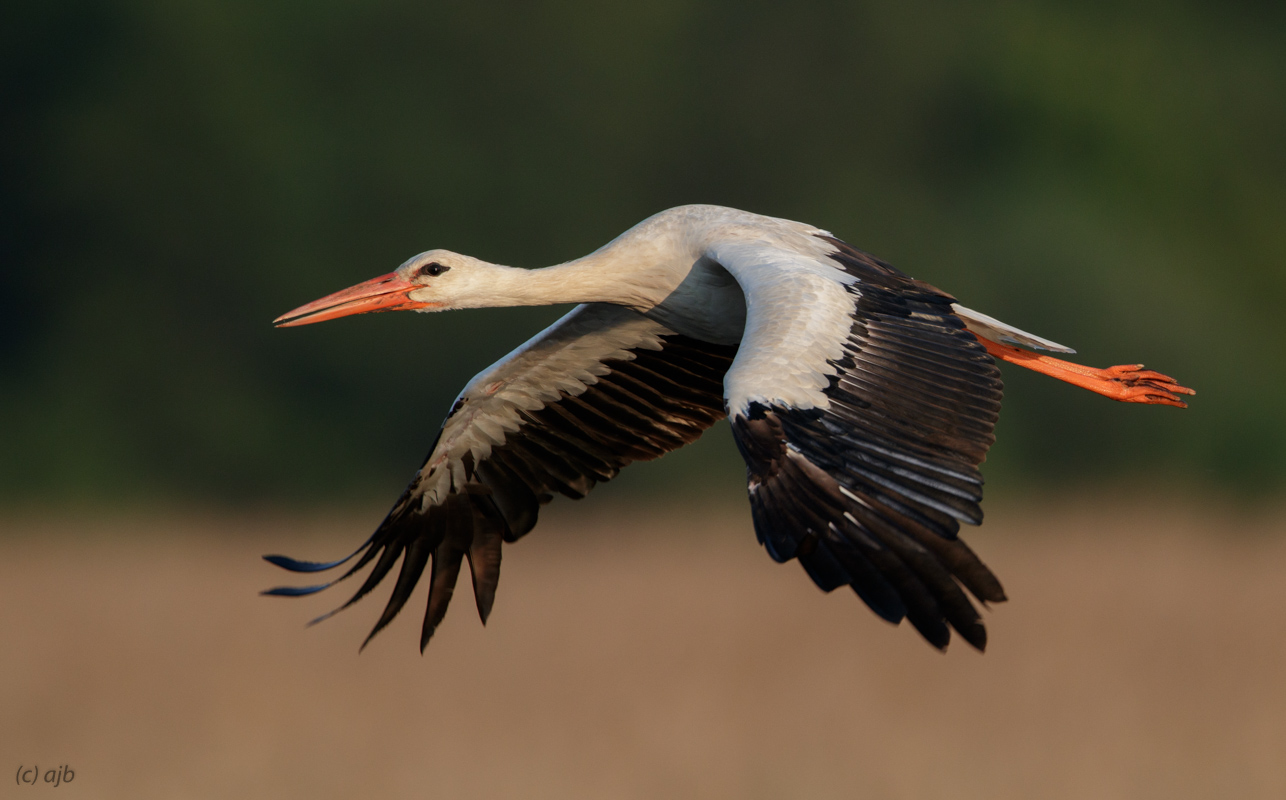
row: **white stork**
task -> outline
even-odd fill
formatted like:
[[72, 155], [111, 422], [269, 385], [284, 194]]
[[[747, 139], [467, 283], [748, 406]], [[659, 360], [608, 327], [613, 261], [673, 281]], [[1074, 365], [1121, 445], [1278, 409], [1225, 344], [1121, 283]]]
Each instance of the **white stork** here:
[[577, 499], [633, 461], [653, 459], [692, 441], [726, 414], [748, 468], [749, 495], [757, 539], [778, 563], [795, 558], [825, 592], [847, 584], [878, 615], [895, 624], [905, 617], [935, 648], [947, 647], [951, 626], [979, 651], [986, 645], [986, 628], [964, 589], [984, 604], [1007, 599], [997, 578], [957, 536], [960, 524], [982, 522], [980, 465], [991, 443], [1003, 393], [996, 357], [1121, 401], [1186, 406], [1179, 395], [1194, 392], [1140, 365], [1093, 369], [1029, 351], [1074, 352], [957, 304], [954, 298], [809, 225], [716, 206], [696, 205], [661, 211], [584, 258], [537, 270], [501, 266], [444, 250], [423, 252], [389, 273], [295, 309], [274, 321], [284, 328], [361, 313], [579, 303], [570, 313], [470, 381], [454, 403], [423, 466], [373, 535], [349, 557], [324, 564], [268, 555], [269, 562], [296, 572], [326, 571], [361, 556], [338, 580], [317, 586], [276, 588], [265, 594], [299, 596], [322, 590], [374, 561], [374, 568], [344, 609], [371, 591], [402, 558], [394, 590], [366, 643], [401, 610], [427, 566], [430, 580], [421, 651], [444, 616], [464, 558], [468, 558], [477, 608], [484, 624], [494, 603], [503, 542], [514, 542], [535, 526], [539, 508], [557, 493]]

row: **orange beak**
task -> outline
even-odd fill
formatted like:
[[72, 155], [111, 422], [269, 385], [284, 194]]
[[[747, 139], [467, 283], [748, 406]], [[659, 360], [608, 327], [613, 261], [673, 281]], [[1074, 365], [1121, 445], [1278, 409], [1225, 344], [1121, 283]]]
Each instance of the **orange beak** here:
[[351, 315], [376, 312], [424, 308], [435, 304], [410, 300], [408, 296], [411, 291], [423, 287], [402, 279], [395, 273], [389, 273], [324, 297], [295, 309], [275, 319], [273, 324], [277, 327], [291, 327], [329, 320]]

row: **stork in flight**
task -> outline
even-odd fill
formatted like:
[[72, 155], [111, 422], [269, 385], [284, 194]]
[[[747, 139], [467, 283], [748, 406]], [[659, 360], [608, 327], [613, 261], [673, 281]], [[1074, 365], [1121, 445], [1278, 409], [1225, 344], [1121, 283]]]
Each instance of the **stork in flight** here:
[[824, 592], [848, 585], [879, 616], [895, 624], [906, 618], [932, 646], [946, 648], [952, 627], [973, 647], [984, 650], [987, 632], [967, 591], [983, 604], [1007, 599], [998, 580], [958, 536], [960, 523], [982, 523], [980, 465], [990, 447], [1003, 393], [995, 358], [1025, 367], [1117, 400], [1187, 407], [1180, 396], [1194, 392], [1139, 364], [1093, 369], [1031, 351], [1074, 352], [955, 303], [954, 298], [810, 225], [715, 206], [693, 205], [661, 211], [584, 258], [541, 269], [514, 269], [443, 250], [423, 252], [389, 273], [295, 309], [274, 321], [283, 328], [363, 313], [579, 303], [569, 314], [472, 379], [456, 399], [424, 464], [373, 535], [347, 558], [322, 564], [269, 555], [266, 560], [294, 572], [317, 573], [359, 559], [337, 579], [320, 585], [271, 589], [265, 594], [297, 596], [315, 593], [375, 562], [346, 609], [373, 589], [402, 558], [392, 596], [363, 646], [399, 613], [426, 568], [431, 576], [420, 644], [422, 651], [447, 610], [464, 558], [469, 564], [477, 609], [484, 623], [493, 607], [503, 542], [514, 542], [534, 527], [540, 507], [559, 494], [578, 499], [633, 461], [653, 459], [694, 440], [726, 414], [748, 469], [749, 497], [757, 539], [778, 563], [796, 559]]

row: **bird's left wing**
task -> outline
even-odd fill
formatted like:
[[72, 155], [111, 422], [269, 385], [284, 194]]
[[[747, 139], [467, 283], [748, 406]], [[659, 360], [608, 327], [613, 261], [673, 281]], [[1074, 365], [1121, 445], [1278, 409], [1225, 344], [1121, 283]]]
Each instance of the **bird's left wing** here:
[[992, 441], [1003, 388], [995, 363], [954, 310], [952, 297], [818, 231], [805, 240], [731, 240], [715, 245], [708, 255], [736, 277], [746, 294], [747, 320], [738, 356], [726, 377], [727, 403], [736, 442], [748, 465], [750, 498], [757, 537], [777, 562], [797, 558], [817, 585], [828, 591], [848, 584], [879, 615], [894, 623], [906, 617], [932, 645], [946, 647], [951, 626], [979, 650], [985, 646], [985, 627], [962, 587], [984, 602], [1005, 599], [998, 580], [957, 536], [960, 522], [979, 524], [982, 478], [977, 469]]
[[298, 596], [322, 590], [374, 561], [374, 567], [354, 596], [341, 609], [358, 601], [385, 578], [401, 556], [402, 564], [390, 599], [367, 641], [402, 609], [426, 567], [430, 572], [430, 588], [421, 639], [422, 650], [445, 614], [464, 559], [468, 558], [477, 608], [484, 623], [491, 610], [499, 574], [502, 541], [513, 542], [535, 526], [539, 507], [559, 493], [577, 499], [633, 461], [652, 459], [692, 441], [724, 415], [722, 380], [737, 347], [711, 344], [684, 337], [634, 311], [614, 305], [588, 304], [577, 308], [493, 366], [476, 376], [456, 400], [425, 463], [375, 533], [348, 558], [328, 563], [304, 562], [282, 556], [266, 556], [272, 563], [295, 572], [318, 572], [358, 559], [340, 578], [322, 585], [271, 589], [266, 594]]

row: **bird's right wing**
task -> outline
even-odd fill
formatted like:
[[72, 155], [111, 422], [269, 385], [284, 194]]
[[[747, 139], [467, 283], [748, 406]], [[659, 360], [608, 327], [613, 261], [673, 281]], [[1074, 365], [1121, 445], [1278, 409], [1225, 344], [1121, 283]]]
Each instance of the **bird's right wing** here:
[[[477, 609], [484, 622], [489, 615], [498, 581], [502, 542], [513, 542], [535, 526], [539, 507], [559, 494], [578, 499], [633, 461], [652, 459], [692, 441], [724, 415], [722, 380], [737, 347], [711, 344], [685, 337], [634, 311], [613, 304], [582, 305], [469, 382], [453, 406], [426, 461], [375, 533], [350, 557], [361, 556], [339, 581], [374, 561], [374, 568], [345, 608], [372, 590], [402, 557], [402, 565], [389, 602], [367, 641], [401, 610], [427, 566], [430, 572], [430, 588], [421, 639], [422, 650], [446, 612], [464, 558], [469, 560]], [[338, 567], [349, 559], [326, 563], [304, 562], [282, 556], [268, 556], [269, 561], [295, 572], [314, 572]], [[291, 596], [311, 594], [338, 581], [317, 586], [278, 588], [267, 593]]]
[[959, 523], [979, 524], [982, 478], [977, 469], [992, 441], [1003, 387], [994, 361], [952, 308], [953, 298], [821, 232], [803, 246], [737, 240], [715, 246], [709, 254], [739, 281], [747, 298], [747, 322], [739, 353], [725, 380], [734, 437], [748, 465], [750, 500], [757, 537], [776, 561], [798, 559], [815, 583], [826, 591], [848, 584], [877, 614], [894, 623], [906, 617], [930, 643], [942, 649], [949, 640], [948, 624], [979, 650], [985, 646], [985, 628], [962, 586], [982, 601], [1004, 600], [1000, 583], [958, 537]]

